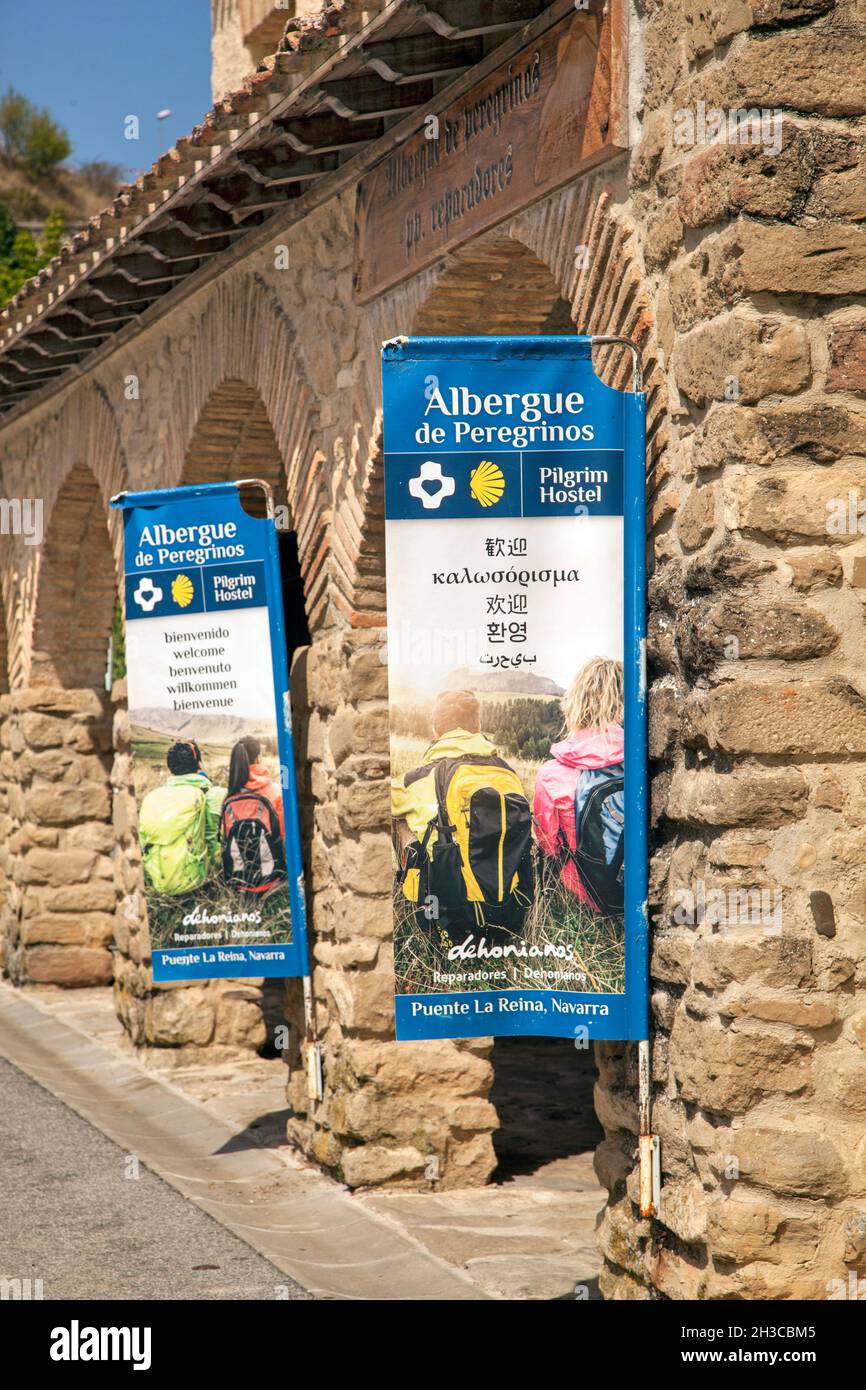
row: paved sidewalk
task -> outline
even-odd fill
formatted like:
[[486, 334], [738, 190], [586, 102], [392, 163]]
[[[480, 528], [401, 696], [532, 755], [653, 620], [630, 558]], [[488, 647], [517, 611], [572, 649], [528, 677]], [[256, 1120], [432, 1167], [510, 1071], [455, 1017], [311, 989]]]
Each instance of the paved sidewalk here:
[[285, 1067], [279, 1060], [240, 1056], [236, 1061], [192, 1061], [168, 1049], [136, 1053], [128, 1042], [105, 989], [66, 991], [50, 987], [0, 986], [0, 1053], [62, 1100], [308, 1290], [321, 1297], [400, 1300], [555, 1299], [574, 1297], [576, 1286], [595, 1288], [600, 1262], [592, 1232], [605, 1195], [593, 1174], [590, 1151], [548, 1162], [540, 1171], [518, 1175], [489, 1188], [437, 1194], [385, 1190], [353, 1195], [300, 1158], [286, 1143]]

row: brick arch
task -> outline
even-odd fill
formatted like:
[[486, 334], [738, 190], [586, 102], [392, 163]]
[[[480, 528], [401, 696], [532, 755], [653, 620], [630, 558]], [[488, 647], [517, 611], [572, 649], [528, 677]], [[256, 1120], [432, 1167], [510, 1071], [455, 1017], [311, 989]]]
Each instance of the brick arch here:
[[[508, 227], [509, 236], [529, 250], [549, 271], [568, 309], [575, 331], [586, 334], [623, 336], [632, 340], [641, 351], [647, 406], [648, 467], [652, 471], [667, 442], [666, 426], [668, 405], [666, 385], [637, 230], [615, 206], [613, 189], [607, 180], [597, 177], [576, 182], [518, 216]], [[595, 352], [594, 368], [603, 381], [619, 390], [631, 389], [632, 356], [615, 347]]]
[[104, 682], [108, 644], [118, 592], [114, 553], [103, 498], [96, 477], [86, 464], [77, 464], [69, 471], [55, 500], [41, 558], [30, 660], [29, 684], [71, 688], [99, 688]]
[[[381, 624], [384, 614], [384, 535], [382, 501], [380, 344], [396, 334], [586, 333], [629, 336], [641, 349], [647, 398], [648, 467], [652, 478], [667, 442], [666, 418], [667, 394], [642, 267], [637, 232], [617, 210], [609, 181], [590, 175], [529, 208], [507, 224], [476, 239], [368, 305], [359, 355], [364, 367], [355, 384], [354, 414], [361, 424], [352, 443], [353, 467], [340, 484], [339, 509], [355, 519], [333, 542], [342, 562], [335, 566], [335, 591], [339, 605], [355, 626]], [[594, 354], [595, 370], [606, 383], [620, 390], [631, 386], [631, 355], [619, 349], [601, 349]]]
[[431, 336], [472, 333], [482, 335], [570, 333], [576, 331], [567, 301], [562, 297], [558, 283], [548, 266], [520, 241], [503, 234], [472, 243], [451, 256], [431, 292], [417, 308], [411, 331], [415, 335]]
[[182, 484], [197, 484], [256, 477], [271, 483], [278, 506], [287, 504], [286, 478], [281, 455], [264, 403], [257, 389], [243, 381], [231, 379], [224, 382], [211, 394], [195, 426], [189, 445], [181, 478]]
[[252, 273], [219, 284], [203, 306], [195, 331], [196, 351], [185, 354], [175, 373], [172, 396], [166, 413], [165, 468], [168, 485], [254, 473], [267, 476], [288, 504], [292, 528], [296, 530], [311, 630], [321, 621], [327, 606], [330, 506], [325, 459], [317, 441], [318, 413], [291, 322], [261, 278]]
[[[31, 684], [98, 688], [102, 684], [108, 640], [123, 569], [121, 516], [109, 507], [111, 496], [127, 487], [127, 468], [115, 417], [104, 393], [97, 387], [75, 393], [41, 433], [35, 451], [44, 485], [43, 545], [22, 550], [19, 614], [10, 632], [10, 683], [14, 689]], [[75, 458], [69, 459], [70, 441], [74, 441]]]

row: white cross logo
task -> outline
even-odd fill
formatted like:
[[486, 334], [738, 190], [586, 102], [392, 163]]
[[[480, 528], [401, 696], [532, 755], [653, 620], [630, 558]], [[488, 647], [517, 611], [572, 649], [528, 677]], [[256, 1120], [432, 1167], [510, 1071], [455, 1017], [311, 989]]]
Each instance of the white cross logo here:
[[150, 613], [163, 597], [162, 589], [154, 585], [152, 579], [148, 576], [142, 576], [136, 589], [133, 594], [134, 601], [145, 613]]
[[[419, 474], [409, 481], [409, 494], [421, 501], [424, 509], [438, 509], [443, 499], [454, 494], [456, 485], [454, 478], [443, 474], [441, 464], [435, 461], [427, 460], [421, 464]], [[438, 484], [437, 490], [428, 490], [430, 484]]]

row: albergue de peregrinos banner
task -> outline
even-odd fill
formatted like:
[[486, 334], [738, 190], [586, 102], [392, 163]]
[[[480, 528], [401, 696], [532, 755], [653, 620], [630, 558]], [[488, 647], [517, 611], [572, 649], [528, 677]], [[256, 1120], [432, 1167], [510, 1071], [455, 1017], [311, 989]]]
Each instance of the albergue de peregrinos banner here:
[[114, 501], [124, 515], [126, 650], [129, 718], [136, 804], [155, 981], [229, 977], [279, 977], [308, 974], [303, 888], [277, 538], [273, 517], [247, 514], [236, 483], [123, 494]]
[[397, 1037], [403, 1039], [522, 1033], [628, 1039], [647, 1037], [645, 792], [645, 701], [641, 674], [644, 594], [644, 397], [607, 388], [593, 372], [590, 339], [573, 337], [395, 339], [383, 351], [389, 694]]

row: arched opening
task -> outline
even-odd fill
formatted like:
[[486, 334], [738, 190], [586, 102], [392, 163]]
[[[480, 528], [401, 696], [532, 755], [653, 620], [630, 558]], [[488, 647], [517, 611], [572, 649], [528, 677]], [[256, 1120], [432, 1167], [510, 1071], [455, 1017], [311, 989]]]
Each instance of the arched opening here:
[[416, 335], [490, 335], [570, 333], [578, 331], [572, 320], [570, 306], [562, 297], [549, 268], [522, 243], [503, 236], [482, 239], [454, 254], [431, 294], [419, 310], [413, 330]]
[[117, 895], [114, 855], [116, 840], [112, 824], [113, 708], [109, 694], [110, 641], [118, 591], [114, 546], [106, 497], [90, 467], [78, 463], [68, 472], [51, 507], [36, 577], [31, 646], [15, 679], [10, 718], [15, 721], [26, 753], [16, 761], [23, 849], [12, 870], [21, 890], [19, 918], [12, 925], [7, 967], [14, 980], [80, 987], [111, 983]]
[[[298, 550], [298, 540], [288, 505], [286, 472], [277, 440], [264, 403], [257, 389], [240, 380], [229, 380], [222, 383], [210, 396], [197, 422], [189, 443], [181, 480], [182, 486], [254, 478], [270, 483], [276, 507], [289, 663], [295, 649], [310, 642]], [[264, 515], [264, 500], [260, 492], [252, 490], [243, 503], [253, 514]]]
[[[227, 379], [211, 392], [189, 438], [179, 482], [180, 486], [258, 479], [271, 485], [275, 506], [282, 578], [285, 629], [290, 668], [294, 651], [310, 642], [296, 529], [288, 502], [286, 466], [265, 404], [257, 388], [238, 378]], [[278, 1025], [286, 1023], [285, 982], [275, 978], [255, 987], [244, 981], [216, 981], [211, 991], [233, 1001], [227, 1008], [217, 1004], [218, 1011], [229, 1021], [236, 1012], [239, 1035], [235, 1038], [225, 1036], [222, 1040], [247, 1046], [255, 1038], [266, 1056], [279, 1056], [274, 1042]], [[265, 516], [265, 500], [260, 488], [242, 492], [242, 504], [252, 515]], [[259, 1024], [249, 1022], [256, 1011], [261, 1011], [265, 1035]]]
[[[593, 1087], [598, 1075], [592, 1048], [578, 1048], [571, 1039], [524, 1037], [495, 1038], [491, 1056], [495, 1076], [490, 1096], [501, 1124], [493, 1139], [497, 1160], [494, 1182], [551, 1169], [557, 1163], [557, 1183], [563, 1160], [574, 1160], [574, 1182], [593, 1181], [589, 1167], [593, 1151], [604, 1135], [593, 1105]], [[450, 257], [432, 292], [420, 308], [410, 332], [419, 335], [480, 335], [565, 334], [579, 331], [572, 317], [572, 306], [562, 295], [550, 268], [522, 242], [498, 233], [478, 239]]]
[[77, 464], [69, 473], [52, 508], [39, 576], [30, 677], [30, 685], [104, 690], [111, 634], [117, 595], [117, 578], [106, 507], [95, 476], [85, 464]]

